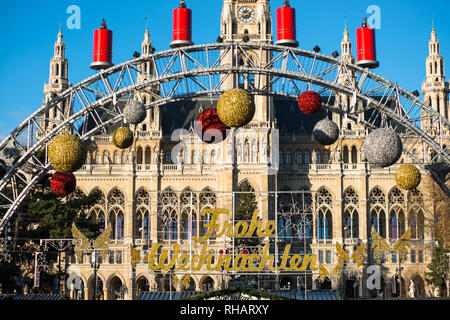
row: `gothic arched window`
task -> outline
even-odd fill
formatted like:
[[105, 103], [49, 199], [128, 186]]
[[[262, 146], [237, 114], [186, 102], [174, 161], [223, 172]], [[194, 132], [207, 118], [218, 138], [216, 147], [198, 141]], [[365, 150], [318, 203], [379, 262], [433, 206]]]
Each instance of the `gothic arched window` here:
[[318, 238], [321, 239], [332, 239], [333, 230], [332, 229], [332, 214], [330, 210], [326, 207], [322, 207], [319, 209], [318, 222]]
[[392, 239], [397, 239], [399, 238], [404, 234], [405, 230], [405, 218], [403, 209], [399, 206], [397, 206], [390, 210], [389, 229], [389, 237]]
[[344, 214], [344, 238], [346, 239], [350, 239], [359, 238], [359, 215], [357, 210], [354, 206], [350, 206], [345, 209]]
[[302, 152], [301, 150], [297, 150], [295, 153], [295, 163], [298, 164], [302, 164]]
[[146, 189], [142, 188], [137, 192], [135, 201], [136, 201], [137, 206], [141, 206], [144, 205], [149, 207], [150, 205], [150, 195], [148, 191]]
[[145, 152], [145, 164], [151, 164], [151, 151], [150, 147], [146, 147]]
[[138, 147], [137, 150], [137, 164], [143, 164], [143, 151], [142, 147]]
[[388, 199], [390, 205], [400, 204], [404, 204], [405, 200], [404, 194], [403, 193], [398, 187], [394, 187], [389, 193]]
[[287, 150], [285, 156], [285, 163], [289, 165], [290, 163], [291, 165], [291, 151], [289, 150]]
[[305, 150], [304, 159], [304, 163], [306, 164], [310, 164], [311, 162], [311, 155], [309, 150]]
[[346, 189], [344, 193], [344, 207], [346, 207], [348, 205], [353, 205], [358, 206], [359, 204], [359, 198], [355, 190], [351, 187], [350, 187]]
[[110, 193], [108, 196], [108, 205], [111, 207], [115, 205], [121, 206], [123, 207], [125, 203], [125, 199], [124, 195], [118, 188], [114, 188]]
[[351, 160], [352, 164], [356, 164], [358, 162], [357, 155], [357, 150], [356, 146], [352, 146], [351, 151]]

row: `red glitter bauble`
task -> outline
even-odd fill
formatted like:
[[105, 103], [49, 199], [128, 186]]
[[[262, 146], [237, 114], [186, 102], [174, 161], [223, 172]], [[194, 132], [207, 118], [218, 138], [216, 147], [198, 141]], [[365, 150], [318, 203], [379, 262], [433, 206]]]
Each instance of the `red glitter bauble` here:
[[59, 196], [64, 197], [74, 192], [76, 187], [76, 180], [75, 176], [71, 173], [63, 173], [57, 172], [51, 177], [50, 181], [50, 185], [54, 193]]
[[299, 98], [298, 104], [300, 109], [304, 114], [311, 115], [317, 112], [321, 109], [322, 105], [322, 101], [320, 96], [317, 92], [311, 91], [307, 91], [302, 94]]
[[[227, 136], [227, 132], [230, 128], [225, 125], [219, 118], [218, 115], [217, 110], [213, 108], [214, 109], [208, 109], [200, 113], [195, 123], [195, 130], [203, 142], [210, 143], [217, 143], [225, 140]], [[221, 133], [222, 137], [221, 138], [217, 137], [217, 131]]]

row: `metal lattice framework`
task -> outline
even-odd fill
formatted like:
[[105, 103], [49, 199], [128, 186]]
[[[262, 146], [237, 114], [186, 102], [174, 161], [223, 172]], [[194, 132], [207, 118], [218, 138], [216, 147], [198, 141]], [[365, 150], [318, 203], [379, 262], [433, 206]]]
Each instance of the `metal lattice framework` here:
[[[382, 124], [407, 133], [408, 145], [405, 150], [416, 163], [426, 167], [426, 158], [420, 159], [411, 151], [415, 147], [431, 150], [433, 155], [429, 162], [438, 161], [450, 165], [450, 155], [434, 136], [450, 129], [450, 122], [407, 90], [367, 70], [332, 57], [309, 51], [265, 44], [230, 43], [200, 45], [165, 51], [131, 60], [101, 72], [73, 86], [44, 105], [13, 131], [0, 145], [0, 152], [13, 146], [23, 152], [0, 180], [0, 196], [5, 199], [1, 215], [0, 232], [2, 232], [7, 221], [15, 213], [34, 186], [52, 167], [47, 161], [42, 162], [37, 155], [37, 151], [47, 147], [54, 137], [68, 129], [85, 141], [92, 136], [106, 131], [107, 126], [123, 121], [123, 115], [117, 103], [119, 99], [137, 98], [142, 102], [141, 91], [151, 95], [152, 101], [145, 106], [149, 108], [181, 100], [203, 96], [214, 97], [223, 93], [224, 84], [229, 81], [236, 87], [241, 76], [248, 81], [248, 91], [252, 94], [296, 99], [304, 90], [315, 90], [324, 98], [324, 107], [330, 111], [343, 114], [363, 124], [369, 131]], [[48, 113], [56, 108], [62, 116], [53, 129], [46, 129], [44, 125]], [[343, 109], [334, 99], [341, 94], [352, 97], [352, 107]], [[431, 173], [449, 196], [450, 192], [441, 178], [431, 169]], [[427, 121], [436, 125], [421, 129], [422, 121]], [[338, 79], [344, 76], [350, 81], [344, 86]], [[367, 119], [361, 119], [361, 113], [373, 114]], [[150, 65], [153, 74], [148, 73], [145, 64]], [[240, 64], [241, 57], [249, 62], [245, 65]], [[362, 107], [356, 107], [356, 101], [362, 101]], [[94, 127], [88, 125], [88, 121], [96, 123]], [[67, 102], [68, 108], [62, 108]]]

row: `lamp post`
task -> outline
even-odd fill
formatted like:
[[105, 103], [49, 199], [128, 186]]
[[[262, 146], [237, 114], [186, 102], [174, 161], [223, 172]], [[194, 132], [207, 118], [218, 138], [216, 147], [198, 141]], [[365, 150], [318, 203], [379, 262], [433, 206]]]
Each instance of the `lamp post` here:
[[100, 262], [98, 258], [98, 252], [94, 250], [91, 254], [91, 266], [94, 270], [94, 295], [93, 300], [97, 300], [97, 271], [100, 267]]

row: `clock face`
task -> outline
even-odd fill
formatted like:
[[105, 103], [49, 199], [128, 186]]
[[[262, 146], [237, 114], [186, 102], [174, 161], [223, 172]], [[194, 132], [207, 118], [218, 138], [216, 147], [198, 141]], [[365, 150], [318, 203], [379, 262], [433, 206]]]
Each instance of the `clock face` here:
[[238, 14], [239, 19], [243, 22], [249, 23], [250, 22], [254, 20], [255, 16], [255, 11], [250, 7], [243, 7], [239, 9]]

